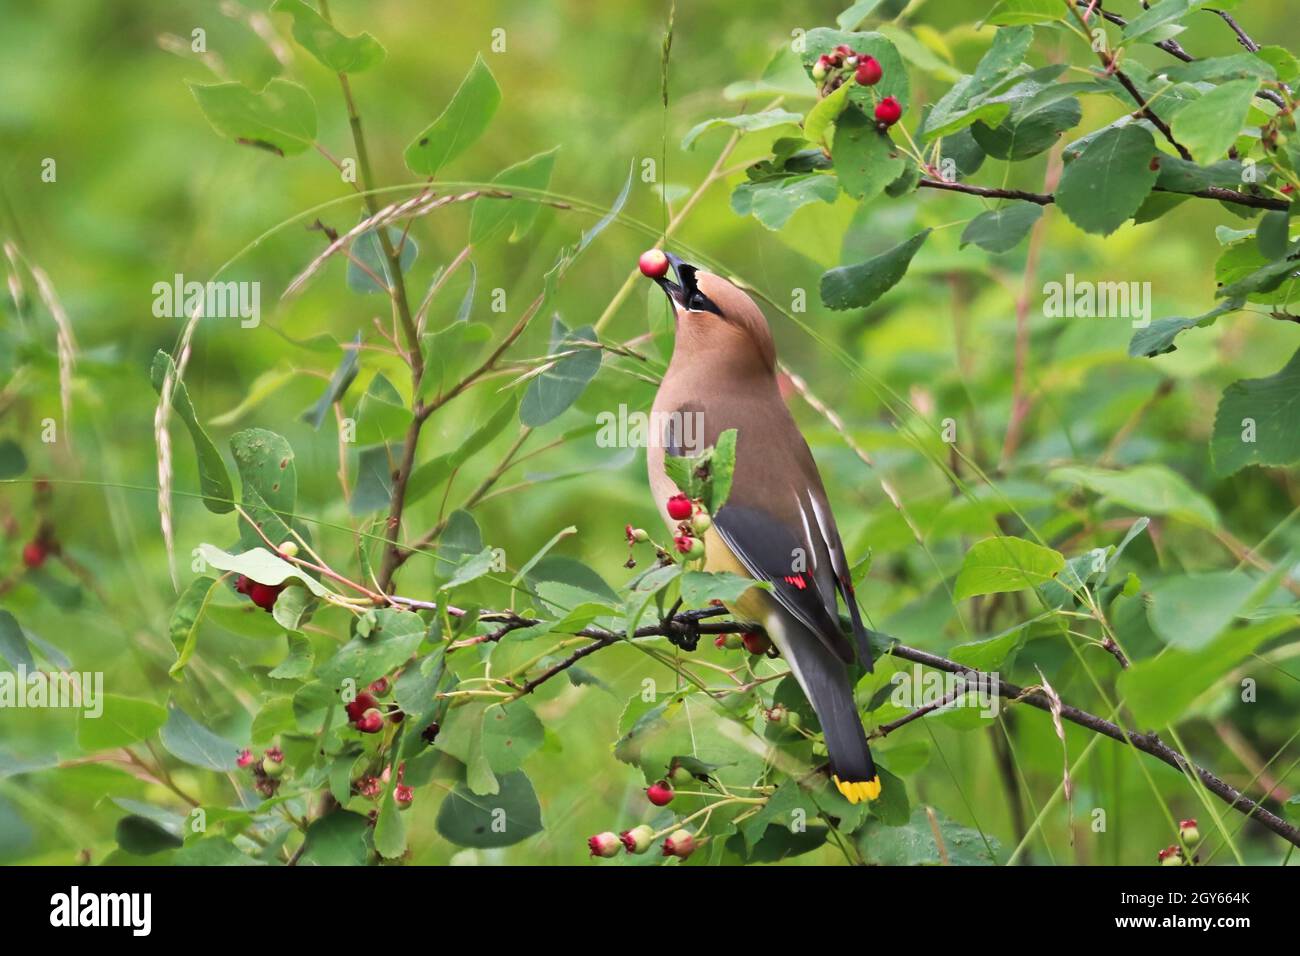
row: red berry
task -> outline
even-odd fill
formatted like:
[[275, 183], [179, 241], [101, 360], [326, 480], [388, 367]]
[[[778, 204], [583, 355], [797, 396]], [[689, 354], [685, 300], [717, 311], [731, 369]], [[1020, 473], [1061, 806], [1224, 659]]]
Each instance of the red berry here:
[[22, 560], [25, 566], [30, 569], [37, 569], [44, 563], [47, 557], [47, 551], [43, 544], [33, 541], [25, 545], [22, 551]]
[[395, 725], [402, 723], [405, 715], [401, 710], [394, 710], [390, 712], [388, 720]]
[[891, 126], [901, 118], [903, 108], [893, 96], [883, 98], [874, 110], [875, 119], [886, 126]]
[[370, 693], [363, 691], [344, 706], [350, 722], [356, 722], [367, 711], [376, 707], [377, 701]]
[[646, 794], [649, 801], [656, 806], [664, 806], [671, 802], [675, 794], [666, 780], [661, 780], [646, 789]]
[[834, 53], [845, 58], [857, 55], [856, 51], [851, 47], [845, 44], [840, 44], [835, 47]]
[[690, 518], [694, 510], [694, 506], [687, 496], [679, 493], [670, 497], [667, 503], [667, 510], [670, 517], [676, 521], [682, 521]]
[[372, 734], [380, 732], [383, 727], [383, 716], [379, 710], [374, 707], [364, 712], [354, 723], [355, 728], [362, 733]]
[[764, 634], [757, 632], [748, 632], [743, 635], [742, 639], [745, 649], [750, 653], [756, 655], [765, 655], [772, 646], [770, 639]]
[[1149, 164], [1149, 171], [1158, 171], [1160, 168], [1160, 157], [1157, 156], [1152, 158]]
[[859, 84], [869, 86], [874, 85], [881, 79], [883, 72], [881, 65], [874, 57], [867, 56], [858, 63], [855, 74], [855, 79]]
[[1283, 194], [1290, 195], [1295, 192], [1295, 186], [1290, 183], [1286, 183], [1281, 187], [1281, 191]]
[[237, 766], [242, 769], [246, 768], [254, 763], [255, 759], [250, 749], [245, 748], [237, 755]]
[[257, 582], [252, 582], [248, 594], [253, 603], [266, 611], [271, 612], [280, 593], [284, 589], [284, 585], [268, 585]]
[[668, 271], [670, 263], [663, 251], [658, 249], [650, 249], [640, 255], [638, 265], [641, 273], [647, 277], [656, 279], [664, 276]]
[[387, 677], [381, 677], [373, 681], [369, 686], [369, 691], [376, 696], [382, 696], [387, 694], [390, 685]]
[[252, 587], [253, 583], [249, 578], [241, 574], [236, 578], [235, 588], [238, 593], [248, 595]]

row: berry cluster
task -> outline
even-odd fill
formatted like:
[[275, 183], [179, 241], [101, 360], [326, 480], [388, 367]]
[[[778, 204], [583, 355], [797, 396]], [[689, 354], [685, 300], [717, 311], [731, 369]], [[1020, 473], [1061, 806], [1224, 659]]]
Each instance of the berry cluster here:
[[[820, 86], [821, 95], [827, 95], [851, 79], [864, 87], [873, 87], [879, 83], [885, 74], [877, 58], [857, 51], [842, 43], [830, 54], [821, 55], [812, 68], [812, 77]], [[886, 96], [875, 103], [874, 118], [883, 130], [898, 122], [902, 114], [901, 104], [893, 96]]]
[[254, 785], [258, 792], [268, 798], [274, 796], [285, 770], [284, 754], [278, 746], [272, 746], [265, 751], [259, 760], [250, 749], [244, 748], [237, 757], [236, 764], [241, 769], [247, 769], [251, 767], [254, 778]]
[[[344, 705], [350, 725], [361, 733], [370, 734], [379, 733], [383, 728], [385, 715], [392, 724], [399, 724], [404, 718], [404, 714], [396, 704], [388, 704], [386, 711], [377, 699], [386, 695], [390, 689], [390, 681], [385, 677], [381, 677], [370, 684], [367, 690], [357, 694], [355, 698]], [[421, 733], [427, 743], [432, 743], [438, 732], [438, 724], [432, 724]]]
[[[376, 799], [384, 792], [384, 787], [391, 779], [390, 768], [386, 765], [379, 775], [366, 774], [354, 781], [352, 785], [353, 792], [370, 800]], [[405, 762], [400, 762], [397, 771], [397, 783], [393, 791], [394, 800], [399, 810], [407, 810], [414, 803], [414, 792], [412, 787], [404, 783]]]
[[[620, 846], [629, 854], [640, 854], [646, 852], [658, 837], [668, 834], [661, 845], [662, 855], [686, 859], [692, 854], [698, 844], [695, 835], [685, 829], [656, 831], [651, 825], [643, 824], [617, 834], [607, 831], [588, 837], [587, 844], [592, 857], [610, 858], [616, 856]], [[650, 803], [657, 807], [667, 806], [676, 795], [668, 779], [663, 779], [646, 788], [646, 796]], [[694, 778], [685, 768], [675, 764], [670, 772], [670, 777], [682, 783]]]
[[[700, 501], [693, 501], [684, 494], [670, 496], [665, 506], [670, 519], [678, 523], [673, 539], [673, 549], [686, 561], [701, 560], [705, 555], [704, 535], [712, 525], [711, 517]], [[628, 524], [623, 531], [629, 548], [629, 557], [624, 567], [632, 568], [637, 565], [631, 552], [635, 545], [643, 543], [654, 543], [646, 531]], [[669, 552], [656, 544], [657, 556], [663, 564], [671, 563]]]

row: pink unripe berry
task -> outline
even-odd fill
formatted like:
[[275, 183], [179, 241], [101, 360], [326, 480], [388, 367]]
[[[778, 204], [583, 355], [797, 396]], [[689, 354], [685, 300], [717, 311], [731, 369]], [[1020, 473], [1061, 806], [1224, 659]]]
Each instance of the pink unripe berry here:
[[674, 832], [663, 842], [662, 851], [664, 856], [673, 856], [684, 859], [690, 856], [696, 846], [694, 837], [690, 832], [683, 829]]
[[590, 837], [587, 842], [590, 852], [593, 857], [609, 858], [617, 855], [621, 845], [620, 837], [611, 831], [606, 831]]

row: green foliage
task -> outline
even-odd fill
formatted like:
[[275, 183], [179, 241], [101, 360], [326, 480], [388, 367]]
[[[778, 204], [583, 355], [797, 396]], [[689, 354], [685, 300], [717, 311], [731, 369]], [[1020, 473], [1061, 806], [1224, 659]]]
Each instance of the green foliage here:
[[[796, 35], [770, 11], [679, 4], [666, 34], [657, 11], [594, 4], [578, 30], [564, 9], [535, 10], [537, 35], [566, 38], [545, 64], [487, 46], [499, 4], [442, 13], [398, 2], [388, 23], [295, 0], [275, 0], [270, 17], [210, 19], [207, 51], [145, 11], [134, 23], [177, 58], [143, 62], [102, 31], [40, 12], [7, 20], [12, 119], [33, 143], [95, 143], [89, 165], [50, 146], [60, 174], [37, 189], [19, 149], [0, 206], [8, 293], [0, 307], [0, 514], [10, 549], [0, 557], [0, 656], [9, 668], [104, 676], [108, 692], [63, 720], [34, 706], [0, 708], [0, 861], [225, 865], [581, 862], [591, 831], [688, 828], [700, 843], [689, 861], [626, 854], [627, 865], [1151, 863], [1171, 820], [1201, 815], [1201, 862], [1278, 863], [1284, 831], [1238, 812], [1150, 756], [1013, 699], [981, 700], [969, 667], [1165, 742], [1256, 797], [1238, 765], [1243, 743], [1281, 783], [1294, 758], [1295, 681], [1285, 672], [1300, 634], [1294, 508], [1300, 356], [1295, 339], [1300, 253], [1291, 201], [1300, 185], [1300, 141], [1292, 109], [1300, 62], [1283, 46], [1241, 41], [1219, 15], [1186, 0], [1130, 5], [1126, 26], [1053, 0], [952, 5], [863, 0]], [[682, 560], [647, 488], [636, 414], [649, 410], [681, 322], [631, 264], [651, 243], [753, 292], [779, 345], [778, 384], [821, 472], [835, 518], [876, 660], [850, 676], [883, 783], [879, 799], [851, 806], [829, 782], [823, 729], [781, 654], [750, 653], [728, 609], [774, 587], [713, 564], [717, 538], [694, 516], [710, 562]], [[248, 324], [213, 314], [142, 324], [140, 291], [185, 278], [258, 285], [261, 312]], [[765, 463], [767, 435], [713, 430], [715, 446], [663, 466], [678, 488], [715, 514], [731, 495], [740, 441]], [[1097, 316], [1049, 309], [1049, 282], [1138, 289]], [[1234, 13], [1258, 41], [1284, 40], [1294, 16], [1280, 0], [1260, 0]], [[875, 86], [815, 67], [841, 43], [881, 63]], [[746, 394], [720, 351], [712, 387], [727, 399]], [[666, 778], [677, 795], [655, 808], [638, 791]], [[874, 119], [885, 95], [903, 106], [897, 124]], [[1107, 807], [1107, 830], [1079, 825], [1091, 806]], [[1074, 790], [1060, 801], [1063, 760]]]

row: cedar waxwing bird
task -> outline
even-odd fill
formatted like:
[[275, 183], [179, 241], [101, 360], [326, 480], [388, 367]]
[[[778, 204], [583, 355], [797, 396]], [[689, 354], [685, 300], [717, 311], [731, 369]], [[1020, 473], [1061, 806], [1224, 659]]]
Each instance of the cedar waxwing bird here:
[[[730, 493], [705, 533], [705, 570], [730, 572], [771, 583], [771, 591], [751, 588], [728, 608], [737, 618], [760, 625], [787, 662], [822, 725], [835, 786], [852, 804], [878, 797], [880, 784], [855, 702], [848, 667], [856, 659], [869, 671], [872, 665], [868, 639], [854, 595], [849, 565], [815, 461], [778, 389], [775, 344], [764, 313], [746, 293], [727, 280], [654, 250], [642, 257], [641, 270], [656, 281], [671, 299], [676, 316], [675, 349], [653, 405], [652, 423], [661, 430], [650, 443], [648, 462], [650, 485], [670, 530], [678, 524], [668, 513], [667, 500], [679, 491], [664, 470], [664, 455], [697, 454], [716, 443], [721, 432], [737, 429], [735, 468]], [[851, 642], [839, 626], [838, 598], [846, 604], [854, 635]], [[676, 268], [677, 282], [667, 276], [669, 262]]]

